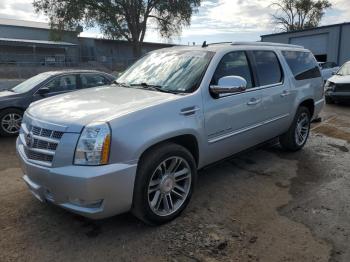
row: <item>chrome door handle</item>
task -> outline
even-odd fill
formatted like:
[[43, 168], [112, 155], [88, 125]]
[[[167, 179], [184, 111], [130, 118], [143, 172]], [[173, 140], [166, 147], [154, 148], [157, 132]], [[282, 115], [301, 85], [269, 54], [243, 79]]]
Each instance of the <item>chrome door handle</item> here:
[[281, 94], [280, 96], [282, 97], [286, 97], [286, 96], [290, 95], [290, 92], [286, 90], [284, 90]]
[[247, 105], [255, 105], [260, 103], [261, 101], [261, 99], [252, 98], [252, 99], [249, 100], [251, 101], [247, 102]]
[[192, 107], [183, 108], [180, 112], [181, 115], [187, 116], [195, 114], [196, 112], [200, 110], [200, 108], [195, 106], [190, 106]]

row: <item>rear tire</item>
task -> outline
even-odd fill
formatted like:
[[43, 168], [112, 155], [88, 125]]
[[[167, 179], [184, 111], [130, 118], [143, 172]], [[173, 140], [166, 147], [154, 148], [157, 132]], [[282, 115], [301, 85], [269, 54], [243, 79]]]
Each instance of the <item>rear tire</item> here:
[[0, 112], [0, 135], [3, 136], [13, 136], [18, 135], [20, 128], [23, 115], [23, 111], [14, 108], [10, 108], [4, 110]]
[[191, 153], [185, 148], [179, 145], [172, 143], [165, 143], [155, 147], [146, 153], [140, 161], [137, 172], [134, 191], [133, 204], [132, 213], [141, 220], [150, 225], [158, 225], [166, 223], [174, 219], [185, 209], [189, 202], [197, 179], [197, 171], [195, 161]]
[[300, 150], [306, 144], [309, 134], [310, 130], [311, 116], [310, 112], [307, 107], [302, 106], [298, 108], [298, 109], [291, 126], [287, 132], [279, 137], [280, 144], [283, 149], [294, 152]]

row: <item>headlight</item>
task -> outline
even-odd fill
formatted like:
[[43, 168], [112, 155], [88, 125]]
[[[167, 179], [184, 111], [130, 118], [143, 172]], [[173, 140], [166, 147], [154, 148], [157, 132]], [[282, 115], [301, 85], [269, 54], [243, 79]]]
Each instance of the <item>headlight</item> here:
[[325, 85], [325, 90], [328, 91], [333, 91], [335, 86], [335, 84], [333, 82], [327, 81]]
[[111, 132], [108, 123], [93, 123], [86, 126], [81, 134], [76, 148], [75, 154], [74, 165], [103, 165], [108, 164], [109, 156], [110, 152]]

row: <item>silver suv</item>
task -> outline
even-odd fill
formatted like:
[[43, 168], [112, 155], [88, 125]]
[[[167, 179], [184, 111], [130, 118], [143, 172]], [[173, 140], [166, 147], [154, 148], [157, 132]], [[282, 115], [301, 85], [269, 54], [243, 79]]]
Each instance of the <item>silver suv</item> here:
[[130, 211], [146, 223], [159, 224], [172, 220], [182, 212], [190, 200], [197, 178], [197, 170], [210, 164], [268, 140], [278, 137], [282, 147], [291, 151], [300, 150], [305, 144], [309, 134], [311, 120], [318, 115], [324, 103], [323, 82], [317, 62], [311, 52], [299, 46], [281, 45], [266, 43], [233, 43], [206, 45], [195, 47], [175, 47], [152, 52], [143, 57], [121, 75], [113, 85], [65, 94], [33, 103], [25, 112], [17, 145], [17, 150], [25, 174], [23, 178], [33, 195], [42, 201], [48, 201], [74, 212], [93, 219], [103, 218]]

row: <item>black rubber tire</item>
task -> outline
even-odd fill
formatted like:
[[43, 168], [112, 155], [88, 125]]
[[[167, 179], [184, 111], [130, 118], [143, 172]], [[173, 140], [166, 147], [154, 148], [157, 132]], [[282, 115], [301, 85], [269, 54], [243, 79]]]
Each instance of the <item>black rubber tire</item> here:
[[10, 136], [14, 136], [18, 135], [18, 133], [14, 133], [14, 134], [9, 133], [5, 130], [2, 127], [1, 123], [4, 116], [10, 113], [15, 113], [20, 115], [23, 116], [23, 111], [15, 108], [7, 108], [9, 109], [5, 109], [1, 111], [0, 112], [0, 136], [4, 136], [8, 137]]
[[[280, 144], [282, 148], [288, 151], [294, 152], [299, 150], [303, 148], [307, 141], [310, 132], [311, 116], [309, 109], [306, 107], [303, 106], [299, 107], [296, 113], [292, 124], [286, 133], [285, 133], [279, 137]], [[309, 128], [307, 136], [307, 138], [303, 144], [299, 146], [296, 142], [295, 135], [295, 131], [297, 124], [297, 119], [298, 121], [300, 115], [305, 112], [306, 113], [307, 113], [309, 120]]]
[[334, 104], [334, 100], [331, 98], [327, 96], [325, 96], [325, 100], [326, 104]]
[[[185, 209], [189, 202], [195, 186], [197, 178], [197, 170], [195, 160], [191, 153], [185, 147], [172, 143], [164, 143], [155, 147], [147, 152], [140, 161], [137, 172], [134, 189], [132, 213], [138, 218], [147, 224], [152, 225], [160, 225], [169, 222], [177, 217]], [[152, 211], [148, 203], [148, 193], [147, 195], [149, 181], [156, 167], [163, 161], [172, 156], [178, 156], [184, 158], [188, 163], [191, 169], [192, 176], [190, 189], [187, 198], [181, 207], [174, 213], [168, 216], [159, 216]]]

